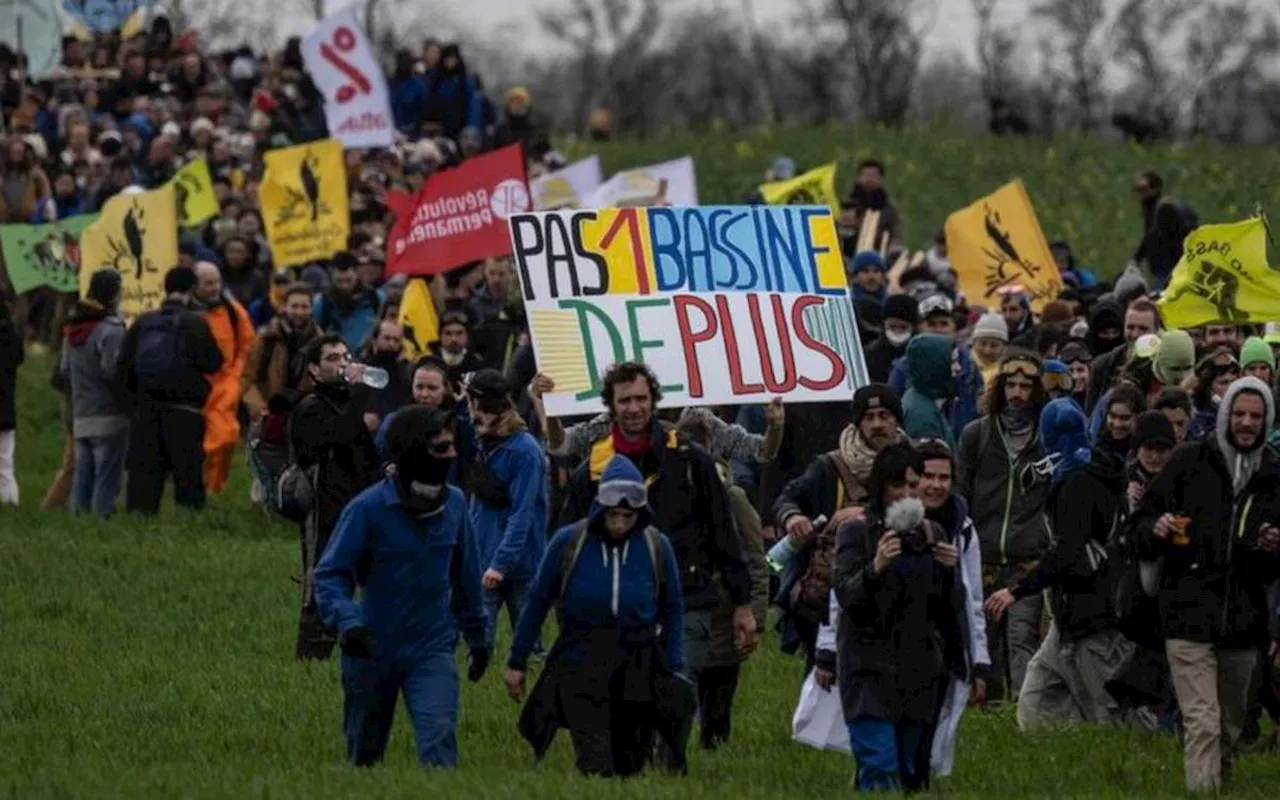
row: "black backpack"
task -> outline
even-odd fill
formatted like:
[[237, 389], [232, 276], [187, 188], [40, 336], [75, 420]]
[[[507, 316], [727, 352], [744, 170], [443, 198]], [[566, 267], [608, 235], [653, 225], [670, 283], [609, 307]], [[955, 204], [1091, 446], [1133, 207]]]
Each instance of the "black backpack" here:
[[133, 362], [133, 370], [140, 384], [162, 385], [166, 386], [181, 378], [187, 369], [184, 347], [185, 341], [183, 319], [179, 310], [168, 310], [153, 314], [145, 315], [138, 320], [137, 347]]

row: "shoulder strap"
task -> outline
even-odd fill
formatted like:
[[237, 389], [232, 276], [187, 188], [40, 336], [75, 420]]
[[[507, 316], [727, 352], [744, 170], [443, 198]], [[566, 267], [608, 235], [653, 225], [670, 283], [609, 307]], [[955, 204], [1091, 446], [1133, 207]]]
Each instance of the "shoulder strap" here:
[[839, 479], [837, 490], [837, 501], [836, 506], [837, 510], [844, 507], [849, 500], [854, 496], [854, 489], [860, 485], [852, 474], [840, 453], [836, 451], [831, 451], [824, 455], [829, 464], [837, 471]]
[[655, 596], [657, 601], [660, 605], [666, 599], [666, 575], [664, 559], [661, 544], [661, 535], [655, 527], [649, 526], [644, 529], [644, 534], [654, 572], [655, 582]]
[[587, 540], [587, 520], [583, 519], [574, 525], [572, 535], [566, 545], [561, 564], [559, 576], [559, 590], [558, 597], [563, 598], [573, 568], [580, 556]]

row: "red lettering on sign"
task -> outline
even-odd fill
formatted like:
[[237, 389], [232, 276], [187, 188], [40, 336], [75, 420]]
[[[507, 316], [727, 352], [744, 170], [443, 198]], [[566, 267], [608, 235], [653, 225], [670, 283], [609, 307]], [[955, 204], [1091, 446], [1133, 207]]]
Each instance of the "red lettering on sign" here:
[[[696, 345], [714, 338], [717, 332], [718, 326], [714, 310], [709, 303], [697, 296], [691, 295], [676, 295], [672, 299], [687, 367], [688, 396], [695, 398], [702, 397], [704, 393], [696, 351]], [[702, 330], [694, 332], [690, 322], [688, 309], [693, 306], [703, 315], [705, 323]]]

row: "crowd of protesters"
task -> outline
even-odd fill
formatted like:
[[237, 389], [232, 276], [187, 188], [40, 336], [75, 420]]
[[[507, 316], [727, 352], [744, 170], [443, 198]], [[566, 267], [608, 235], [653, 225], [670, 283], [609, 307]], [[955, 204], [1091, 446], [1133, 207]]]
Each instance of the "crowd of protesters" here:
[[[518, 728], [540, 758], [563, 727], [584, 773], [629, 776], [653, 763], [681, 772], [695, 723], [701, 748], [729, 746], [739, 675], [764, 636], [797, 658], [797, 669], [840, 704], [859, 789], [921, 789], [952, 770], [958, 720], [966, 705], [1015, 704], [1018, 725], [1119, 724], [1182, 735], [1188, 789], [1215, 790], [1225, 785], [1237, 745], [1257, 738], [1261, 713], [1280, 713], [1272, 667], [1280, 637], [1273, 586], [1280, 573], [1280, 432], [1275, 411], [1277, 335], [1241, 325], [1165, 331], [1150, 288], [1134, 269], [1108, 284], [1077, 265], [1066, 242], [1053, 246], [1067, 288], [1037, 313], [1018, 286], [987, 308], [959, 296], [942, 236], [891, 294], [881, 253], [848, 251], [846, 262], [871, 383], [845, 402], [659, 411], [661, 384], [645, 363], [614, 364], [602, 378], [600, 415], [575, 421], [548, 418], [541, 398], [556, 386], [538, 370], [511, 264], [501, 258], [469, 265], [432, 280], [441, 325], [430, 355], [409, 363], [397, 311], [403, 284], [383, 277], [388, 187], [414, 191], [428, 174], [487, 147], [522, 142], [532, 174], [561, 165], [519, 86], [496, 109], [454, 44], [397, 53], [389, 84], [401, 146], [350, 157], [352, 235], [344, 252], [302, 269], [275, 269], [255, 198], [265, 150], [325, 137], [324, 113], [294, 43], [269, 59], [242, 49], [213, 56], [160, 19], [134, 41], [66, 42], [63, 72], [39, 83], [23, 80], [15, 57], [0, 51], [0, 99], [7, 127], [0, 220], [42, 222], [93, 209], [129, 186], [156, 187], [196, 154], [208, 160], [221, 213], [182, 239], [180, 260], [164, 277], [164, 303], [127, 326], [120, 317], [121, 278], [112, 268], [93, 271], [85, 294], [62, 320], [54, 383], [65, 394], [66, 460], [42, 506], [112, 516], [123, 484], [127, 512], [156, 514], [171, 476], [177, 504], [196, 511], [227, 487], [242, 444], [252, 465], [253, 501], [299, 525], [303, 581], [295, 655], [307, 660], [342, 652], [343, 733], [354, 764], [380, 761], [403, 693], [423, 764], [457, 763], [458, 640], [467, 643], [467, 678], [479, 682], [502, 652], [506, 692], [524, 702]], [[43, 337], [60, 303], [41, 290], [0, 307], [0, 503], [17, 503], [14, 392], [25, 339]], [[1136, 257], [1164, 283], [1189, 225], [1153, 172], [1136, 178], [1145, 223]], [[841, 235], [853, 243], [866, 211], [875, 209], [894, 249], [905, 237], [882, 164], [864, 162], [840, 218]], [[555, 641], [543, 643], [543, 621], [556, 610]]]

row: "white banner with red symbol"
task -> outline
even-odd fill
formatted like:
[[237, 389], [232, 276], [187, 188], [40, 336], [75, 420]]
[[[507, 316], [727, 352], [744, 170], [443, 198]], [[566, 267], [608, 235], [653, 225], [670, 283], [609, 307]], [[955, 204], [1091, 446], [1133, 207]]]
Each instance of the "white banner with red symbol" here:
[[395, 130], [387, 83], [381, 67], [352, 7], [347, 7], [322, 20], [302, 42], [301, 51], [307, 69], [323, 98], [330, 137], [341, 140], [345, 149], [389, 147], [394, 143]]

